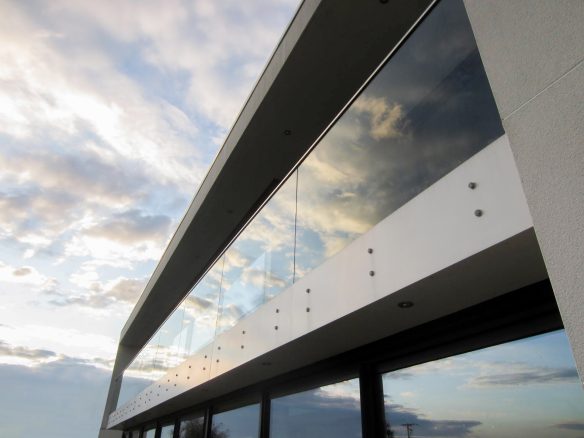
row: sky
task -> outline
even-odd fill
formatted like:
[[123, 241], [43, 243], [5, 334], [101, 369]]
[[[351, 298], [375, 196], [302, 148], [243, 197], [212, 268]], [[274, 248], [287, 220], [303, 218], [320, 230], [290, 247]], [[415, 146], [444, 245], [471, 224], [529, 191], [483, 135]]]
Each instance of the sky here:
[[0, 437], [43, 436], [94, 436], [98, 429], [120, 331], [200, 183], [298, 5], [298, 0], [210, 1], [205, 0], [119, 1], [59, 0], [49, 1], [0, 1], [0, 304]]
[[[295, 10], [299, 0], [209, 1], [127, 1], [53, 0], [49, 2], [0, 0], [0, 311], [0, 437], [56, 436], [95, 436], [99, 426], [120, 331], [212, 161]], [[214, 335], [216, 324], [226, 330], [268, 294], [276, 294], [378, 222], [502, 133], [498, 113], [484, 110], [494, 106], [466, 20], [453, 2], [442, 2], [325, 137], [292, 178], [278, 192], [180, 307], [178, 324], [171, 316], [167, 326], [187, 327], [182, 319], [198, 315], [197, 339], [189, 354]], [[387, 415], [396, 438], [404, 436], [403, 423], [416, 424], [416, 436], [548, 436], [553, 433], [580, 438], [584, 430], [583, 395], [563, 331], [395, 372], [384, 376]], [[329, 417], [329, 425], [318, 433], [359, 435], [359, 383], [354, 380], [275, 400], [273, 412], [279, 416], [281, 435], [299, 433], [296, 426]], [[223, 431], [250, 417], [239, 412], [220, 416]], [[222, 299], [224, 321], [218, 320], [218, 277], [228, 292]], [[459, 69], [473, 72], [474, 82], [457, 83]], [[152, 341], [171, 348], [177, 338], [173, 332], [166, 341]], [[305, 416], [302, 421], [285, 422], [290, 412]], [[294, 221], [297, 216], [298, 241], [292, 241]], [[143, 350], [148, 362], [153, 363], [151, 351]], [[518, 419], [536, 419], [531, 424], [518, 423]], [[449, 34], [441, 35], [447, 18]], [[482, 115], [475, 118], [469, 106]]]

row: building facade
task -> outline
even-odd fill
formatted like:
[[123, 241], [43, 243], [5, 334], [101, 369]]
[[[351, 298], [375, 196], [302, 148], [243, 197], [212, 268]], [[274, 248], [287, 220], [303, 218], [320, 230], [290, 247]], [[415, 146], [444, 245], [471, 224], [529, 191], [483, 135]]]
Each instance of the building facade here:
[[303, 1], [198, 191], [121, 334], [100, 435], [150, 438], [347, 437], [517, 437], [578, 436], [584, 428], [584, 395], [581, 377], [584, 370], [584, 106], [584, 2], [577, 0], [438, 0]]

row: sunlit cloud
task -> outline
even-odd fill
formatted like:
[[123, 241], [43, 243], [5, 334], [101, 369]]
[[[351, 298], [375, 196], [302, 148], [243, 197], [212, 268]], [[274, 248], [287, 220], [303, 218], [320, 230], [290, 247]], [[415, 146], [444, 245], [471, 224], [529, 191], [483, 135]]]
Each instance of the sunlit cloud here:
[[0, 261], [0, 282], [30, 285], [38, 288], [48, 284], [50, 279], [43, 275], [35, 268], [31, 266], [22, 266], [16, 267], [8, 265]]
[[351, 110], [358, 113], [367, 113], [370, 117], [370, 128], [369, 135], [375, 140], [389, 139], [401, 136], [403, 133], [399, 126], [404, 117], [404, 111], [402, 106], [398, 104], [390, 104], [385, 97], [374, 97], [365, 95], [357, 99], [352, 105]]
[[37, 365], [41, 363], [44, 363], [50, 360], [54, 360], [59, 356], [54, 352], [49, 350], [30, 348], [22, 346], [13, 346], [0, 340], [0, 363], [31, 365]]

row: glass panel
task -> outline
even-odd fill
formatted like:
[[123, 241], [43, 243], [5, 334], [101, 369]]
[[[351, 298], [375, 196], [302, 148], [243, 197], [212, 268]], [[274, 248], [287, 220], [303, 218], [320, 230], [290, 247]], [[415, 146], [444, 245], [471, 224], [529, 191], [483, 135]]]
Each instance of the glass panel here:
[[139, 430], [135, 430], [131, 432], [131, 438], [140, 438], [140, 432]]
[[204, 438], [204, 416], [197, 415], [182, 419], [180, 425], [179, 438]]
[[259, 404], [256, 404], [217, 414], [212, 416], [212, 438], [258, 438], [259, 434], [259, 419], [260, 409]]
[[158, 343], [155, 358], [155, 368], [161, 371], [161, 374], [167, 370], [180, 364], [185, 356], [184, 348], [181, 348], [182, 342], [181, 336], [183, 335], [182, 327], [184, 311], [184, 307], [180, 305], [170, 316], [159, 329], [158, 334]]
[[361, 437], [361, 424], [359, 382], [357, 378], [343, 382], [284, 397], [273, 399], [271, 405], [270, 436], [274, 438], [356, 438]]
[[184, 313], [183, 326], [185, 347], [188, 356], [193, 354], [212, 340], [216, 330], [223, 264], [223, 259], [220, 259], [215, 265], [188, 295], [184, 303]]
[[469, 23], [461, 0], [441, 1], [326, 135], [298, 169], [298, 204], [296, 266], [295, 279], [300, 278], [417, 195], [484, 147], [503, 134], [501, 122], [479, 55]]
[[292, 284], [294, 268], [294, 236], [296, 197], [296, 178], [292, 177], [281, 186], [279, 190], [242, 232], [225, 253], [225, 261], [223, 273], [221, 314], [219, 320], [219, 332], [234, 325], [239, 319]]
[[174, 430], [174, 426], [172, 423], [171, 425], [167, 425], [162, 427], [161, 430], [160, 438], [173, 438]]
[[584, 429], [584, 395], [565, 332], [558, 331], [428, 363], [383, 375], [386, 415], [388, 426], [388, 437], [398, 438], [427, 436], [438, 437], [514, 438], [581, 437]]
[[149, 342], [127, 368], [123, 374], [119, 397], [118, 398], [117, 407], [120, 407], [132, 399], [153, 382], [160, 378], [163, 372], [155, 366], [155, 357], [158, 344], [156, 338]]
[[150, 429], [146, 431], [145, 431], [143, 435], [143, 438], [155, 438], [156, 429]]

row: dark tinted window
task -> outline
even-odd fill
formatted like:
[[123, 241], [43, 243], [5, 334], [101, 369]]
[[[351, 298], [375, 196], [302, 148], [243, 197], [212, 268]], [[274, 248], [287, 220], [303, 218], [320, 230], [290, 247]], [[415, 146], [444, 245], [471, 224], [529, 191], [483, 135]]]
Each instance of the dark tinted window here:
[[179, 433], [179, 438], [204, 438], [204, 416], [200, 415], [194, 415], [181, 419]]
[[271, 422], [270, 437], [275, 438], [361, 438], [360, 400], [358, 379], [351, 380], [279, 398], [273, 399], [271, 403]]
[[398, 438], [415, 437], [542, 438], [556, 437], [569, 438], [580, 438], [584, 429], [584, 394], [574, 363], [565, 333], [558, 331], [416, 366], [383, 375], [388, 437]]
[[212, 438], [258, 438], [259, 434], [259, 419], [260, 409], [259, 404], [255, 404], [237, 409], [213, 415], [212, 420]]

